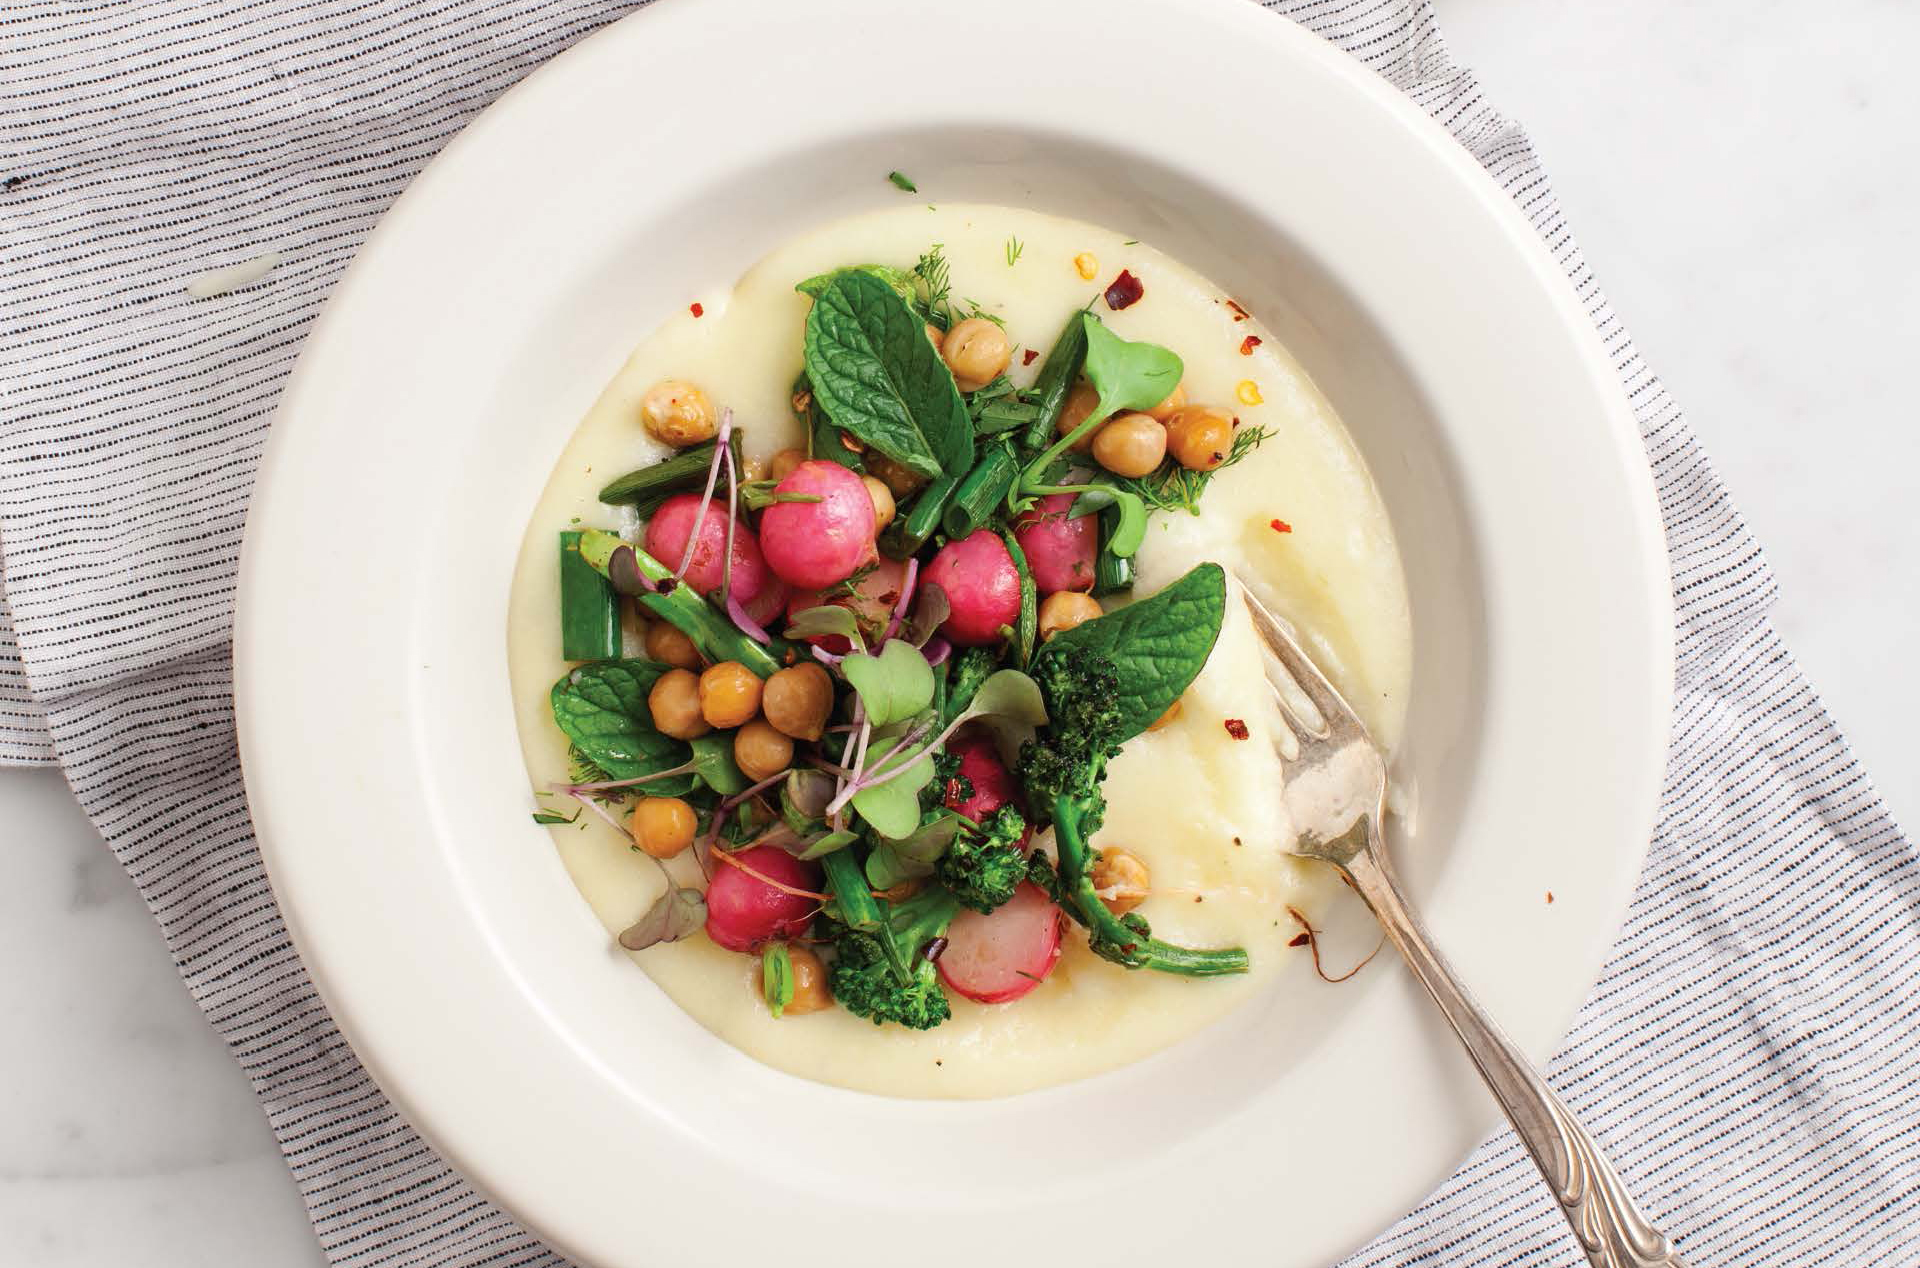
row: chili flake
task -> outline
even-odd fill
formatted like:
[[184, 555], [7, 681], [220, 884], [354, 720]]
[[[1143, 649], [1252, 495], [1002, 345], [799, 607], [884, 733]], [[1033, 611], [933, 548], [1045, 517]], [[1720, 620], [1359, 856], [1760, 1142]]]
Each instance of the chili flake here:
[[1291, 525], [1285, 521], [1278, 518], [1275, 518], [1269, 521], [1269, 527], [1274, 531], [1281, 533], [1290, 533], [1293, 531]]
[[1255, 348], [1262, 344], [1263, 340], [1255, 335], [1248, 335], [1242, 341], [1239, 348], [1240, 354], [1244, 356], [1250, 356]]
[[1228, 299], [1224, 301], [1233, 314], [1232, 320], [1236, 322], [1247, 320], [1250, 314], [1233, 299]]
[[1036, 349], [1026, 349], [1022, 355], [1022, 362], [1023, 366], [1032, 364], [1039, 354]]
[[697, 319], [704, 315], [704, 309], [702, 303], [695, 302], [690, 305], [690, 311], [692, 316]]
[[1238, 741], [1243, 741], [1249, 739], [1249, 729], [1243, 720], [1236, 718], [1229, 718], [1224, 721], [1225, 728], [1230, 737]]
[[1307, 933], [1301, 932], [1290, 939], [1287, 945], [1295, 948], [1307, 945], [1310, 941], [1310, 937]]
[[1554, 901], [1554, 896], [1552, 891], [1546, 891], [1546, 901], [1550, 906]]
[[1105, 291], [1104, 296], [1107, 306], [1114, 311], [1122, 310], [1137, 302], [1143, 296], [1144, 288], [1143, 283], [1128, 270], [1123, 269]]

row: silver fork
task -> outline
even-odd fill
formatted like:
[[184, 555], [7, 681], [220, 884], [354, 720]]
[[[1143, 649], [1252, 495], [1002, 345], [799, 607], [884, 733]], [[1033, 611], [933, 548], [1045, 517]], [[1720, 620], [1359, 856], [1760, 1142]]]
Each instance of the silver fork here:
[[1391, 867], [1380, 830], [1386, 783], [1385, 761], [1361, 722], [1281, 623], [1244, 588], [1240, 587], [1258, 634], [1291, 683], [1282, 682], [1269, 664], [1270, 681], [1296, 743], [1281, 754], [1285, 781], [1283, 799], [1300, 833], [1293, 853], [1331, 863], [1351, 882], [1451, 1025], [1554, 1193], [1591, 1263], [1601, 1268], [1686, 1268], [1671, 1241], [1647, 1220], [1594, 1140], [1514, 1045], [1469, 994], [1410, 905]]

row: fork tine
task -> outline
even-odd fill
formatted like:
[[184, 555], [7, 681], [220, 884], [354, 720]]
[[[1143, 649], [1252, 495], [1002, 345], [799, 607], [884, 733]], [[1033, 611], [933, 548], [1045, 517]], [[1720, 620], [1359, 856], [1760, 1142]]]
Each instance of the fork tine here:
[[1256, 630], [1264, 643], [1319, 712], [1328, 730], [1341, 727], [1365, 730], [1357, 716], [1277, 618], [1242, 584], [1240, 590]]

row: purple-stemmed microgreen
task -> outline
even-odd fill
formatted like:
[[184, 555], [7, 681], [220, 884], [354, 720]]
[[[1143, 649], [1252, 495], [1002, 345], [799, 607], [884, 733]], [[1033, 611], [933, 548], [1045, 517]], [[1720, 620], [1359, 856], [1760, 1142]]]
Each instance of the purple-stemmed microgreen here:
[[692, 564], [699, 538], [725, 456], [730, 454], [729, 442], [732, 428], [732, 412], [730, 408], [723, 408], [714, 452], [701, 498], [681, 561], [672, 575], [672, 580], [677, 583], [681, 581]]
[[882, 638], [882, 642], [893, 639], [900, 629], [912, 602], [918, 577], [919, 561], [917, 557], [910, 557], [906, 563], [900, 592]]

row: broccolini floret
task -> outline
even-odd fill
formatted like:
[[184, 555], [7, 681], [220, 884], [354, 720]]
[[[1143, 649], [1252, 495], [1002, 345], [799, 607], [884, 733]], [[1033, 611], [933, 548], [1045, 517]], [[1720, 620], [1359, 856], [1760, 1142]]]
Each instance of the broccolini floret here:
[[980, 832], [962, 831], [939, 860], [935, 871], [939, 880], [963, 906], [988, 914], [1011, 899], [1019, 883], [1026, 878], [1028, 863], [1019, 845], [1028, 825], [1016, 806], [1005, 805], [986, 817]]
[[1137, 915], [1117, 916], [1101, 901], [1089, 875], [1093, 854], [1087, 840], [1099, 826], [1106, 805], [1099, 787], [1108, 761], [1124, 738], [1112, 661], [1087, 649], [1076, 648], [1040, 659], [1035, 672], [1048, 709], [1049, 725], [1022, 749], [1018, 771], [1031, 810], [1054, 821], [1057, 870], [1036, 859], [1029, 872], [1068, 914], [1087, 928], [1091, 949], [1104, 958], [1128, 968], [1148, 968], [1196, 977], [1245, 972], [1249, 963], [1244, 949], [1194, 950], [1154, 939], [1146, 921]]
[[951, 1010], [927, 950], [945, 931], [960, 907], [956, 899], [940, 886], [930, 884], [911, 897], [895, 902], [873, 898], [862, 870], [849, 848], [827, 856], [825, 863], [837, 918], [823, 921], [834, 943], [835, 959], [828, 973], [828, 986], [835, 999], [850, 1012], [881, 1024], [889, 1021], [915, 1029], [930, 1029], [950, 1018]]

